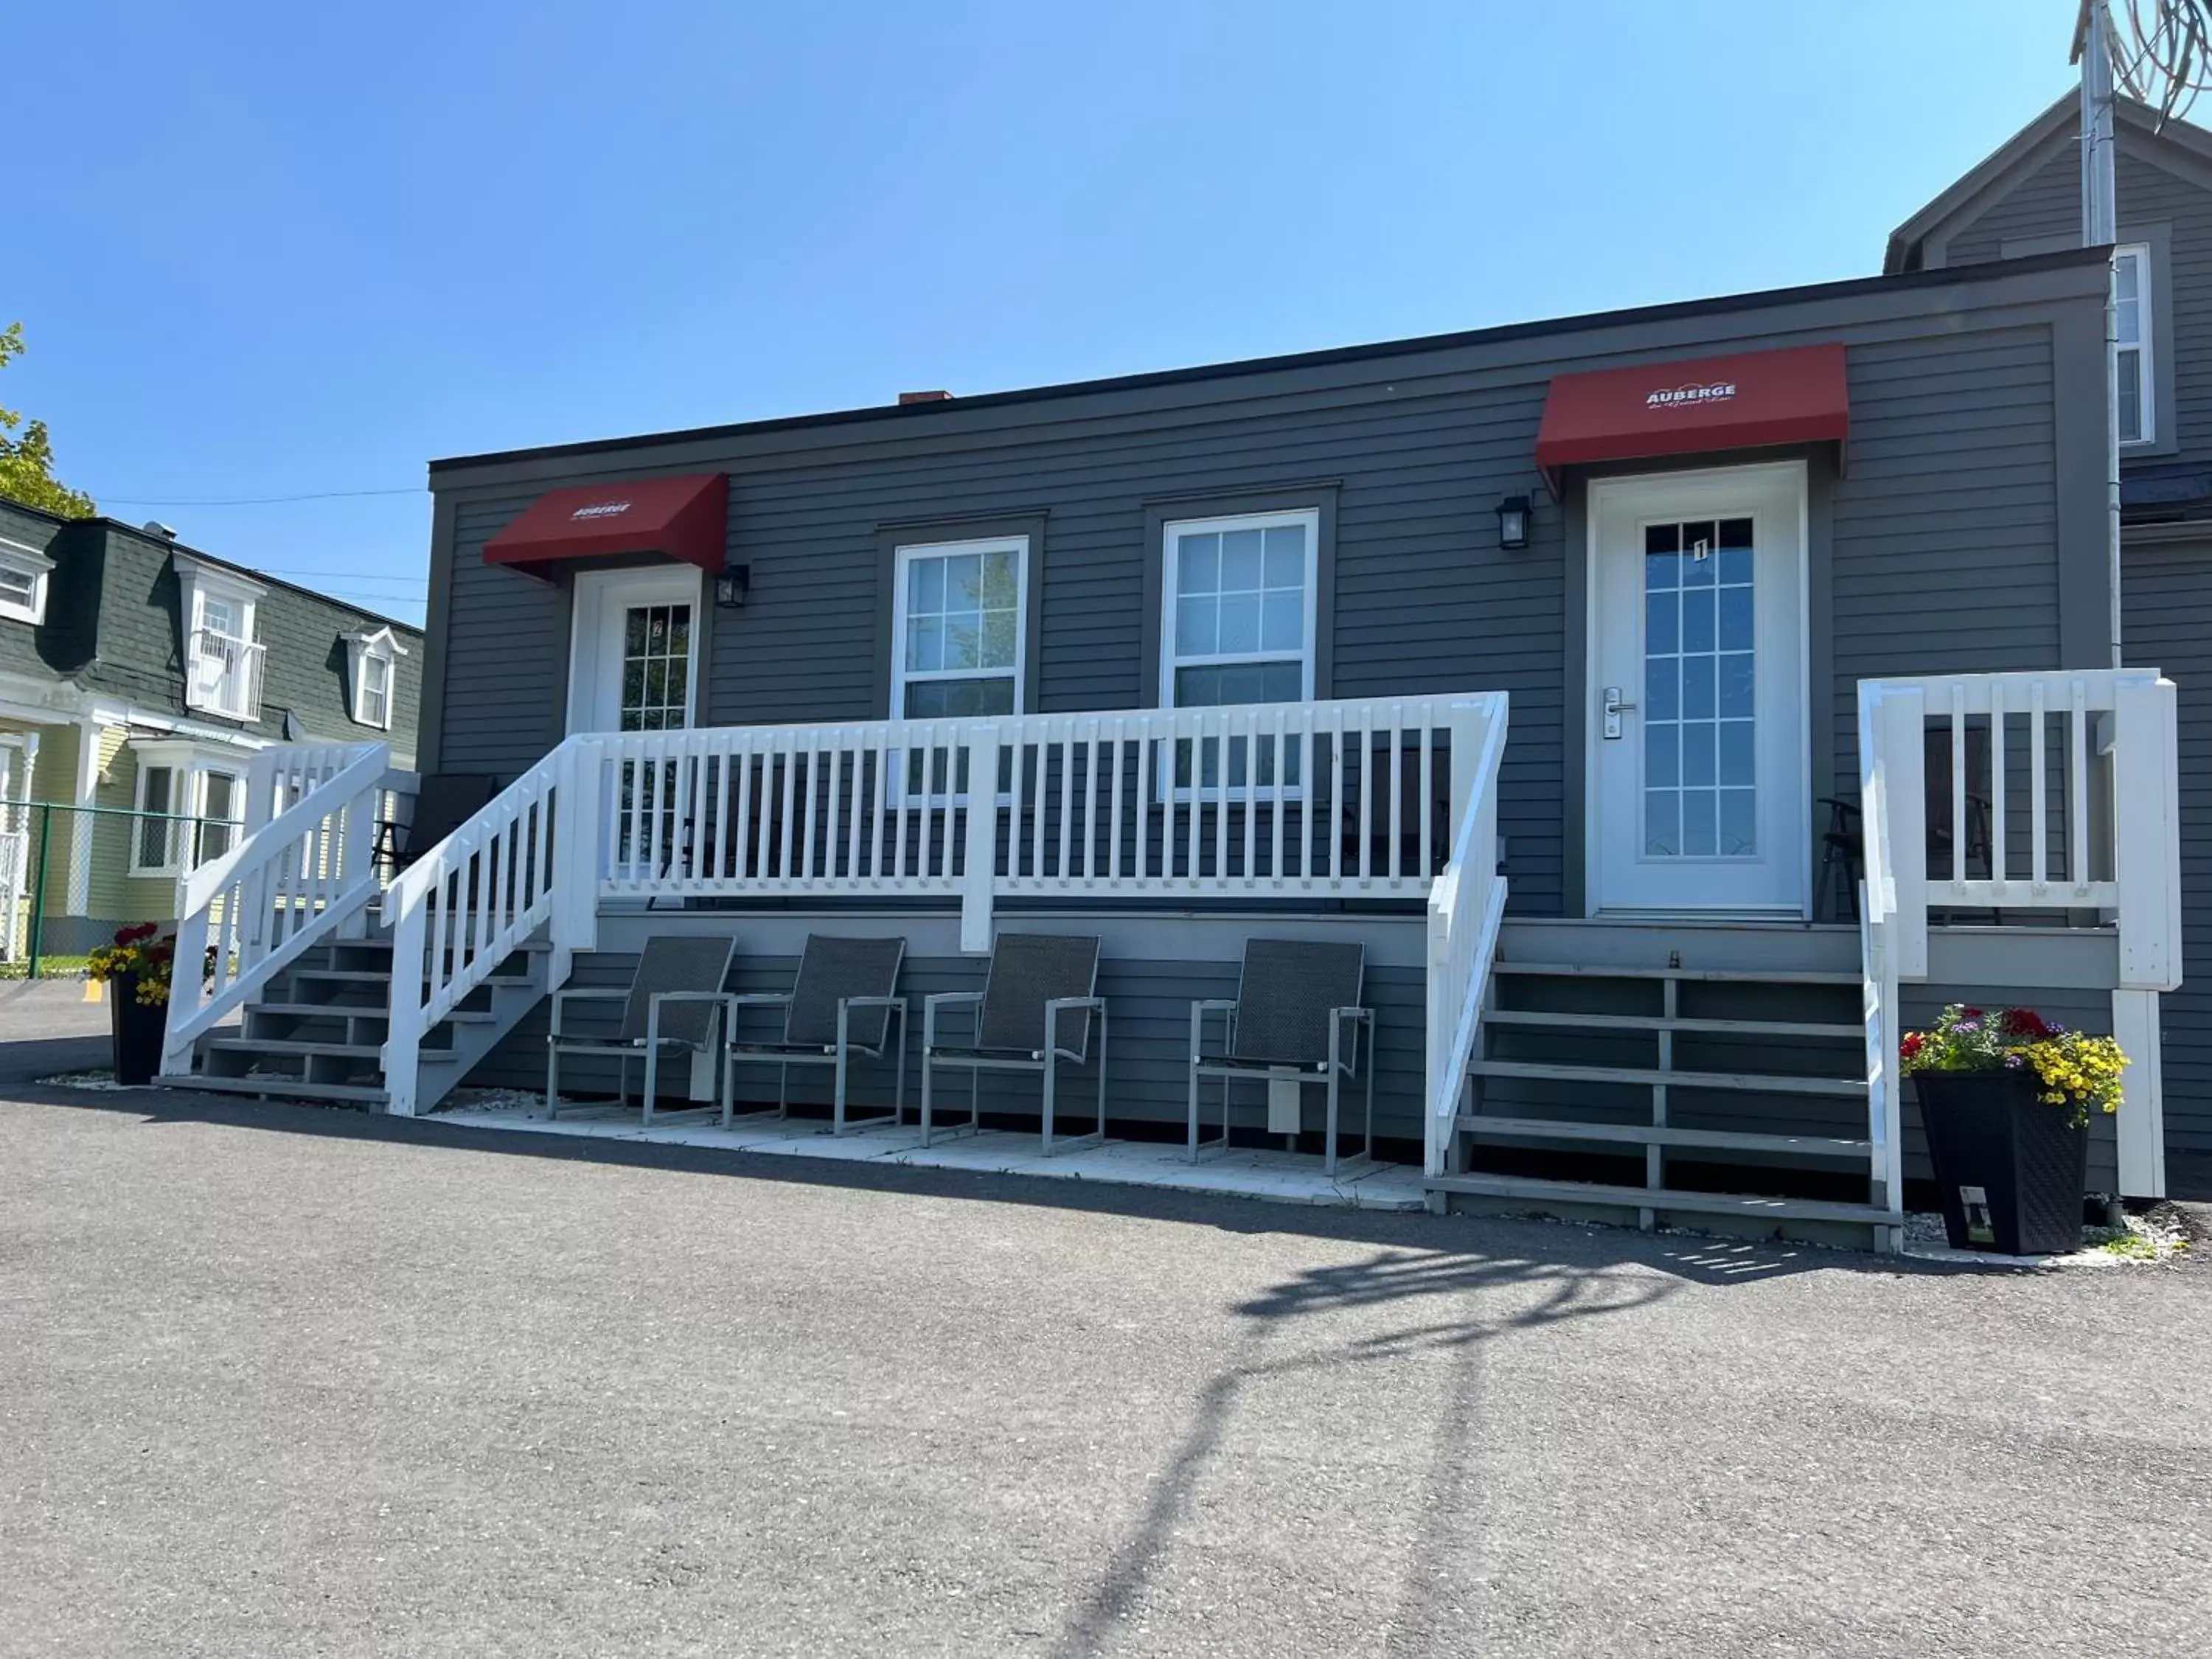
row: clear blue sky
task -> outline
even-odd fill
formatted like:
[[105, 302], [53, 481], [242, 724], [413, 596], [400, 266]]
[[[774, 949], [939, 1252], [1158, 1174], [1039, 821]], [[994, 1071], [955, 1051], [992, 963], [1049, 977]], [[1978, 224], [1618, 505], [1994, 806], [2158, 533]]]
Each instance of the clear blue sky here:
[[[123, 519], [162, 518], [206, 550], [419, 617], [429, 523], [423, 464], [433, 457], [883, 402], [906, 387], [979, 392], [1869, 274], [1888, 229], [2072, 83], [2065, 57], [2076, 0], [1530, 0], [976, 4], [391, 0], [373, 7], [78, 0], [13, 8], [5, 23], [10, 196], [0, 242], [0, 321], [23, 320], [32, 349], [0, 379], [0, 399], [52, 422], [63, 476]], [[183, 501], [381, 489], [404, 494], [237, 507]]]

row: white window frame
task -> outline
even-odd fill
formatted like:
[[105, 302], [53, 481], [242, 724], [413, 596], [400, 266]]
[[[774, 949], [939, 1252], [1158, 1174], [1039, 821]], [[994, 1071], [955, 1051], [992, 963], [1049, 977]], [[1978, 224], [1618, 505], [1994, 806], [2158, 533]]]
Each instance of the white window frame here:
[[[179, 582], [179, 659], [183, 672], [183, 701], [186, 708], [243, 721], [256, 719], [258, 714], [253, 659], [258, 653], [258, 608], [268, 588], [238, 572], [179, 553], [173, 556]], [[236, 611], [238, 632], [231, 636], [240, 646], [236, 674], [244, 679], [234, 686], [231, 674], [224, 675], [222, 684], [231, 695], [202, 696], [195, 672], [193, 641], [204, 627], [207, 605], [210, 599], [231, 605]]]
[[31, 586], [27, 602], [20, 604], [0, 595], [0, 617], [37, 625], [42, 623], [53, 561], [40, 552], [12, 540], [0, 538], [0, 569], [26, 579]]
[[[910, 684], [941, 683], [1012, 677], [1012, 706], [1009, 719], [1026, 714], [1030, 592], [1030, 536], [1017, 535], [899, 544], [895, 550], [891, 635], [890, 719], [906, 720], [906, 690]], [[1014, 659], [1011, 669], [909, 671], [906, 665], [909, 584], [912, 567], [923, 560], [1009, 551], [1015, 555], [1017, 579]], [[886, 756], [886, 800], [896, 805], [902, 794], [908, 805], [961, 805], [968, 800], [967, 792], [908, 792], [896, 780], [904, 780], [908, 768], [902, 750]], [[1000, 804], [1011, 804], [1011, 793], [1001, 792]], [[947, 763], [957, 769], [957, 757]]]
[[1180, 655], [1176, 648], [1176, 611], [1182, 538], [1185, 536], [1297, 525], [1305, 527], [1300, 702], [1313, 701], [1316, 678], [1320, 512], [1315, 508], [1166, 521], [1163, 526], [1159, 681], [1159, 708], [1176, 709], [1176, 671], [1180, 668], [1286, 661], [1286, 653], [1263, 651]]
[[[1305, 528], [1299, 702], [1310, 703], [1316, 693], [1319, 601], [1320, 510], [1316, 507], [1165, 521], [1162, 526], [1159, 708], [1176, 709], [1176, 676], [1177, 668], [1287, 661], [1285, 653], [1264, 651], [1181, 655], [1176, 647], [1181, 542], [1183, 536], [1301, 525]], [[1177, 739], [1154, 760], [1154, 798], [1167, 800], [1182, 743], [1191, 742], [1192, 782], [1173, 786], [1172, 798], [1176, 803], [1234, 794], [1244, 787], [1229, 782], [1227, 757], [1217, 760], [1223, 781], [1209, 787], [1200, 775], [1205, 762], [1196, 740]], [[1257, 795], [1267, 800], [1295, 802], [1305, 799], [1305, 784], [1301, 781], [1255, 785]], [[1309, 757], [1308, 747], [1286, 737], [1285, 745], [1295, 757]], [[1204, 708], [1230, 705], [1189, 705]]]
[[[349, 717], [354, 723], [379, 730], [391, 730], [398, 684], [398, 659], [410, 653], [390, 627], [344, 636], [348, 650], [348, 702]], [[370, 662], [382, 662], [386, 671], [384, 718], [379, 720], [370, 719], [363, 708], [368, 690], [367, 671]]]
[[228, 843], [234, 848], [244, 833], [249, 765], [246, 755], [204, 750], [187, 741], [133, 742], [129, 748], [134, 758], [133, 811], [147, 813], [147, 784], [152, 772], [167, 770], [171, 775], [171, 799], [165, 811], [172, 816], [164, 829], [164, 860], [150, 864], [143, 860], [146, 824], [143, 818], [131, 819], [127, 872], [133, 877], [174, 878], [201, 864], [200, 842], [206, 825], [198, 821], [207, 816], [208, 779], [220, 774], [233, 783], [232, 810], [224, 820], [231, 828]]
[[2136, 280], [2136, 341], [2130, 344], [2115, 344], [2113, 397], [2118, 396], [2118, 363], [2120, 354], [2131, 351], [2136, 355], [2136, 386], [2140, 407], [2137, 434], [2122, 441], [2124, 448], [2154, 446], [2159, 441], [2158, 370], [2152, 249], [2149, 243], [2128, 243], [2114, 249], [2115, 289], [2117, 293], [2117, 266], [2123, 261], [2133, 261]]

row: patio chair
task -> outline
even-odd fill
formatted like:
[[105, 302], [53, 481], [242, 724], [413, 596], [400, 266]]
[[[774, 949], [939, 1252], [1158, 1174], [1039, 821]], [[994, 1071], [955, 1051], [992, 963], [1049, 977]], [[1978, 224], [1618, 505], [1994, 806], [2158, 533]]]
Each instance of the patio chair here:
[[[1002, 933], [996, 936], [983, 991], [938, 994], [924, 998], [921, 1121], [924, 1146], [934, 1139], [933, 1080], [937, 1066], [966, 1067], [970, 1074], [970, 1108], [967, 1123], [950, 1133], [966, 1135], [980, 1129], [979, 1087], [981, 1071], [1035, 1072], [1042, 1074], [1042, 1153], [1102, 1144], [1105, 1136], [1106, 1003], [1095, 992], [1101, 941], [1098, 937]], [[1086, 1065], [1093, 1013], [1098, 1024], [1097, 1123], [1094, 1131], [1054, 1142], [1056, 1069], [1062, 1060]], [[974, 1009], [969, 1045], [941, 1044], [937, 1032], [941, 1012], [964, 1007]]]
[[[712, 1052], [715, 1041], [714, 1018], [718, 1011], [724, 1014], [726, 1036], [734, 1000], [723, 988], [734, 953], [735, 939], [730, 936], [659, 935], [647, 939], [628, 988], [574, 988], [558, 990], [552, 995], [544, 1117], [557, 1114], [559, 1060], [562, 1054], [588, 1054], [617, 1059], [619, 1100], [627, 1108], [627, 1068], [631, 1059], [642, 1055], [645, 1062], [643, 1117], [648, 1126], [653, 1118], [659, 1057], [671, 1049], [700, 1054]], [[564, 1030], [564, 1013], [576, 1001], [625, 1000], [620, 1028], [612, 1036], [585, 1035]], [[729, 1108], [727, 1069], [724, 1070], [720, 1099], [726, 1120]]]
[[[1193, 1162], [1229, 1146], [1230, 1085], [1237, 1078], [1298, 1083], [1321, 1079], [1328, 1090], [1323, 1170], [1333, 1176], [1339, 1171], [1340, 1084], [1359, 1071], [1361, 1030], [1367, 1032], [1365, 1139], [1361, 1152], [1343, 1163], [1364, 1166], [1374, 1162], [1372, 1012], [1359, 1004], [1364, 966], [1363, 945], [1255, 938], [1247, 940], [1237, 998], [1195, 1001], [1191, 1010], [1188, 1097], [1188, 1156]], [[1200, 1080], [1204, 1076], [1223, 1079], [1221, 1135], [1208, 1141], [1200, 1136]], [[1220, 1045], [1209, 1048], [1205, 1037], [1206, 1017], [1213, 1012], [1224, 1016]]]
[[438, 773], [423, 775], [415, 798], [412, 817], [407, 823], [381, 819], [377, 825], [375, 858], [394, 875], [406, 869], [480, 811], [500, 792], [498, 778], [484, 774]]
[[[751, 1118], [787, 1116], [789, 1067], [793, 1065], [828, 1065], [835, 1066], [832, 1131], [837, 1136], [872, 1124], [903, 1122], [903, 1048], [908, 1026], [908, 999], [894, 994], [905, 950], [904, 939], [849, 939], [810, 934], [790, 993], [743, 994], [732, 999], [734, 1010], [781, 1006], [785, 1012], [782, 1036], [775, 1042], [738, 1040], [733, 1026], [724, 1054], [723, 1123], [732, 1123], [730, 1072], [739, 1062], [775, 1063], [780, 1066], [779, 1100], [775, 1110], [745, 1115]], [[854, 1121], [848, 1116], [848, 1075], [850, 1058], [854, 1053], [872, 1060], [891, 1059], [896, 1073], [894, 1111]], [[898, 1042], [890, 1040], [892, 1015], [898, 1018]]]
[[[1864, 834], [1858, 805], [1833, 797], [1822, 797], [1817, 803], [1830, 809], [1830, 821], [1822, 838], [1823, 854], [1815, 904], [1831, 897], [1830, 920], [1858, 920], [1858, 887], [1864, 867]], [[1951, 736], [1948, 727], [1930, 725], [1923, 734], [1926, 787], [1924, 814], [1926, 866], [1931, 881], [1948, 879], [1953, 863], [1953, 798], [1948, 782], [1952, 761]], [[1962, 851], [1969, 878], [1988, 878], [1992, 873], [1991, 799], [1972, 786], [1990, 775], [1989, 733], [1986, 727], [1969, 726], [1965, 732], [1966, 823]]]

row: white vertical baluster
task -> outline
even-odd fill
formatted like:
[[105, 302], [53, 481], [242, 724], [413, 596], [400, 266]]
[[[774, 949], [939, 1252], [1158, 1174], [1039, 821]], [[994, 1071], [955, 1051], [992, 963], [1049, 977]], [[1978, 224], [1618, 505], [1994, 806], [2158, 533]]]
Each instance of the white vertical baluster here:
[[2077, 896], [2085, 896], [2091, 876], [2087, 794], [2089, 753], [2085, 683], [2078, 677], [2070, 682], [2068, 747], [2068, 769], [2069, 775], [2069, 803], [2066, 829], [2068, 873]]
[[1111, 724], [1111, 776], [1109, 865], [1109, 881], [1118, 885], [1122, 874], [1122, 829], [1125, 787], [1123, 775], [1126, 761], [1127, 724], [1126, 718], [1117, 716]]
[[2045, 682], [2039, 678], [2033, 684], [2031, 700], [2030, 737], [2032, 853], [2031, 885], [2033, 896], [2040, 898], [2048, 889], [2047, 847], [2047, 820], [2048, 817], [2046, 750], [2048, 735]]
[[[2003, 678], [1993, 677], [1989, 680], [1991, 769], [1990, 875], [1996, 896], [2001, 899], [2005, 896], [2007, 864], [2006, 853], [2006, 714]], [[1961, 818], [1954, 822], [1954, 844], [1965, 842], [1966, 825]]]
[[[890, 876], [895, 882], [904, 878], [906, 868], [907, 818], [910, 775], [917, 734], [923, 729], [910, 723], [904, 727], [902, 746], [890, 757], [896, 762], [893, 790], [894, 812]], [[925, 757], [921, 781], [926, 789], [928, 781]]]
[[1097, 817], [1098, 778], [1100, 755], [1100, 722], [1095, 716], [1086, 722], [1087, 749], [1083, 841], [1083, 877], [1085, 886], [1095, 885], [1097, 872], [1098, 823]]
[[1256, 824], [1259, 799], [1261, 750], [1265, 714], [1255, 714], [1245, 720], [1245, 779], [1242, 792], [1243, 812], [1243, 878], [1246, 889], [1256, 886]]
[[1951, 842], [1952, 882], [1955, 892], [1963, 892], [1965, 884], [1965, 827], [1966, 821], [1966, 688], [1964, 681], [1954, 680], [1951, 688], [1951, 722], [1950, 766], [1952, 791]]
[[1216, 786], [1212, 793], [1214, 829], [1214, 881], [1218, 887], [1226, 887], [1228, 878], [1227, 840], [1231, 798], [1231, 733], [1237, 723], [1235, 716], [1226, 712], [1212, 711], [1210, 723], [1215, 731]]
[[1420, 730], [1419, 817], [1420, 879], [1426, 883], [1437, 870], [1436, 849], [1433, 845], [1433, 823], [1434, 747], [1436, 727], [1433, 704], [1424, 701], [1419, 710]]
[[1384, 873], [1386, 880], [1395, 881], [1403, 875], [1402, 838], [1403, 730], [1397, 717], [1391, 717], [1387, 727], [1389, 758], [1389, 843]]
[[1134, 860], [1133, 874], [1140, 886], [1148, 876], [1148, 836], [1152, 804], [1158, 792], [1155, 746], [1152, 736], [1153, 720], [1148, 714], [1137, 720], [1137, 729]]
[[787, 883], [793, 873], [798, 741], [796, 734], [787, 730], [781, 734], [777, 745], [778, 757], [781, 763], [781, 781], [780, 791], [780, 840], [776, 876]]
[[1271, 793], [1271, 842], [1270, 878], [1279, 888], [1284, 881], [1284, 834], [1285, 810], [1286, 775], [1290, 765], [1287, 708], [1279, 704], [1275, 709], [1272, 742], [1273, 787]]
[[805, 804], [798, 874], [802, 881], [811, 883], [816, 863], [820, 738], [810, 731], [805, 741]]
[[1327, 875], [1334, 885], [1343, 875], [1341, 842], [1343, 838], [1337, 827], [1343, 823], [1346, 809], [1344, 793], [1344, 765], [1346, 710], [1340, 704], [1330, 711], [1332, 763], [1329, 820], [1320, 826], [1327, 860]]

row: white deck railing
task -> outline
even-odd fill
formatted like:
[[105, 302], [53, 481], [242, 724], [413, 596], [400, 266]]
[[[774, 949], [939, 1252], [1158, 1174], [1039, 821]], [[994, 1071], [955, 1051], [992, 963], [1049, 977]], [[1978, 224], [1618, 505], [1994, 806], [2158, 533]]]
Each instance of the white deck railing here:
[[[1864, 842], [1863, 927], [1871, 1135], [1885, 1166], [1875, 1174], [1895, 1209], [1900, 1188], [1898, 983], [1927, 979], [1930, 909], [2109, 921], [2118, 934], [2115, 1025], [2155, 1033], [2155, 995], [2179, 984], [2181, 968], [2175, 687], [2148, 669], [1936, 676], [1861, 683], [1859, 732]], [[2123, 1188], [2152, 1195], [2156, 1142], [2124, 1103], [2120, 1129]], [[2154, 1120], [2154, 1055], [2132, 1078]]]
[[1507, 881], [1500, 872], [1497, 830], [1498, 781], [1507, 733], [1505, 697], [1499, 693], [1494, 711], [1486, 718], [1472, 782], [1472, 810], [1462, 815], [1448, 864], [1431, 886], [1427, 917], [1426, 1041], [1425, 1164], [1429, 1175], [1444, 1174], [1458, 1110], [1475, 1048], [1507, 893]]
[[397, 962], [426, 961], [419, 1000], [398, 977], [385, 1068], [392, 1110], [412, 1109], [414, 1055], [422, 1036], [519, 944], [543, 927], [554, 951], [554, 986], [574, 952], [593, 947], [601, 899], [830, 896], [957, 897], [963, 951], [987, 951], [998, 897], [1049, 895], [1163, 899], [1352, 896], [1423, 898], [1453, 848], [1468, 842], [1470, 802], [1478, 797], [1495, 848], [1494, 777], [1505, 723], [1505, 696], [1496, 693], [1290, 705], [574, 736], [394, 883], [385, 902]]
[[374, 838], [389, 758], [384, 744], [346, 745], [278, 745], [258, 752], [248, 769], [246, 832], [235, 847], [187, 873], [179, 883], [176, 952], [162, 1066], [165, 1073], [188, 1072], [195, 1043], [306, 949], [361, 914], [375, 894]]

